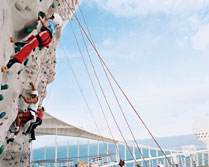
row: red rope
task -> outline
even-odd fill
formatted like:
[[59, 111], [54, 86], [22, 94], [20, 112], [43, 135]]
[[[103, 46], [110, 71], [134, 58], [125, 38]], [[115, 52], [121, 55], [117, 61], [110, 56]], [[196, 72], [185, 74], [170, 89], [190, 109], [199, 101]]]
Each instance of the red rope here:
[[[173, 167], [173, 165], [166, 155], [165, 153], [159, 144], [154, 137], [149, 129], [146, 125], [145, 123], [137, 112], [133, 105], [132, 104], [129, 99], [124, 92], [118, 83], [115, 79], [114, 77], [105, 63], [101, 57], [98, 51], [86, 32], [78, 19], [76, 15], [75, 15], [70, 7], [69, 3], [65, 0], [68, 6], [78, 23], [80, 28], [81, 28], [83, 32], [91, 44], [98, 56], [100, 60], [105, 67], [108, 71], [112, 78], [119, 88], [124, 96], [125, 96], [126, 99], [136, 114], [137, 116], [140, 120], [152, 138], [166, 158], [172, 167]], [[117, 122], [116, 125], [118, 126]], [[106, 102], [106, 97], [105, 100]]]
[[[111, 88], [115, 98], [118, 104], [124, 118], [129, 129], [129, 131], [130, 131], [133, 138], [140, 154], [141, 155], [143, 160], [145, 164], [146, 167], [147, 165], [147, 164], [141, 151], [139, 147], [135, 137], [128, 122], [128, 120], [127, 120], [123, 110], [119, 101], [113, 88], [109, 78], [105, 69], [103, 65], [102, 66], [102, 67], [108, 80], [108, 82]], [[80, 27], [79, 27], [82, 37], [86, 50], [90, 59], [91, 56], [88, 49], [84, 36]], [[79, 7], [80, 9], [80, 6]]]
[[[99, 132], [100, 136], [102, 136], [101, 133], [101, 132], [98, 127], [99, 127], [97, 124], [92, 112], [92, 111], [89, 105], [82, 89], [77, 78], [72, 66], [68, 57], [62, 44], [61, 42], [61, 46], [63, 50], [64, 54], [66, 57], [68, 63], [73, 74], [75, 80], [80, 91], [86, 105], [88, 109], [88, 111], [89, 111], [94, 123], [96, 127], [98, 132]], [[110, 128], [108, 122], [106, 118], [105, 116], [105, 119], [107, 122], [106, 122], [109, 128]], [[113, 137], [114, 144], [116, 145], [115, 139]], [[110, 155], [111, 160], [113, 161], [112, 157]], [[104, 143], [104, 140], [102, 137], [103, 141]], [[108, 150], [108, 154], [110, 154], [109, 152]], [[105, 143], [104, 144], [105, 146]]]
[[[128, 148], [129, 151], [136, 163], [137, 163], [135, 158], [132, 153], [129, 146], [128, 145], [126, 140], [117, 122], [110, 106], [106, 96], [103, 89], [100, 81], [98, 77], [97, 73], [95, 69], [92, 61], [90, 55], [89, 57], [91, 64], [92, 67], [96, 77], [98, 83], [101, 90], [106, 103], [110, 112], [117, 127], [124, 141], [124, 142]], [[74, 31], [73, 32], [74, 36], [76, 39], [77, 44], [79, 47], [79, 44]], [[72, 24], [70, 21], [70, 24], [73, 31], [73, 29]], [[89, 53], [88, 54], [89, 56]]]

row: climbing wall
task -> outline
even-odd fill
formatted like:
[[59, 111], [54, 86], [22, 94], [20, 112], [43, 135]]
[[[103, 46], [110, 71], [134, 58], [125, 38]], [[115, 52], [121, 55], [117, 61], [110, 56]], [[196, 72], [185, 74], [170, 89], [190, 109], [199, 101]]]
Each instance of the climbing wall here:
[[0, 66], [6, 65], [12, 55], [18, 52], [22, 48], [19, 46], [15, 46], [14, 42], [25, 40], [32, 35], [36, 35], [39, 31], [41, 27], [41, 23], [38, 20], [38, 14], [40, 10], [45, 12], [49, 16], [55, 12], [60, 14], [64, 22], [61, 28], [57, 29], [56, 33], [48, 48], [35, 48], [23, 64], [16, 63], [8, 70], [4, 72], [0, 72], [0, 139], [0, 167], [10, 166], [21, 167], [28, 167], [30, 150], [29, 136], [22, 135], [22, 132], [28, 128], [30, 121], [25, 125], [17, 136], [14, 141], [7, 144], [7, 139], [11, 138], [14, 134], [10, 133], [9, 129], [15, 127], [15, 121], [19, 111], [25, 112], [28, 106], [19, 95], [23, 93], [27, 97], [29, 97], [31, 90], [30, 82], [34, 83], [39, 93], [39, 105], [41, 106], [42, 103], [47, 94], [46, 89], [47, 85], [55, 79], [56, 57], [56, 47], [65, 24], [69, 21], [72, 15], [72, 10], [75, 10], [79, 2], [78, 0], [67, 0], [70, 5], [70, 10], [65, 0], [1, 0], [0, 11]]

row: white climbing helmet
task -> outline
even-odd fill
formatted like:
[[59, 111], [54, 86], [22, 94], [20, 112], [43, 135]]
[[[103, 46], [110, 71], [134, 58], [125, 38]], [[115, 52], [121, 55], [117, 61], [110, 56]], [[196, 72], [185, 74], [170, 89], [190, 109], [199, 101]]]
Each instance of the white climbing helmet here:
[[35, 95], [38, 96], [38, 91], [33, 91], [32, 90], [31, 95]]
[[53, 14], [54, 18], [53, 21], [55, 25], [57, 28], [61, 26], [63, 21], [62, 20], [61, 16], [59, 14], [55, 13]]

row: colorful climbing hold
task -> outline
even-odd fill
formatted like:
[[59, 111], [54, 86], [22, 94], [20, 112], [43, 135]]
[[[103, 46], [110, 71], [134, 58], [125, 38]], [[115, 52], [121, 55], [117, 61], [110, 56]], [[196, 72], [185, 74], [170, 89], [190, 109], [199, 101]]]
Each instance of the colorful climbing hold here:
[[33, 28], [29, 28], [29, 27], [25, 29], [26, 34], [27, 33], [31, 33], [33, 30]]
[[24, 64], [25, 67], [27, 64], [28, 64], [29, 60], [30, 59], [26, 58], [23, 64]]
[[0, 126], [4, 125], [2, 124], [4, 123], [0, 123]]
[[21, 49], [21, 45], [19, 45], [15, 47], [15, 53], [19, 52]]
[[[20, 69], [22, 70], [19, 70], [17, 74], [19, 75], [22, 71], [24, 69]], [[18, 77], [18, 79], [19, 79], [19, 78]]]
[[6, 83], [5, 85], [1, 85], [1, 90], [5, 90], [8, 89], [8, 85]]
[[14, 37], [10, 37], [10, 42], [13, 43], [14, 41]]
[[4, 98], [4, 97], [1, 93], [0, 95], [0, 100], [1, 102]]
[[46, 15], [42, 12], [39, 12], [38, 15], [39, 17], [40, 15], [43, 19], [45, 16]]
[[32, 76], [30, 74], [29, 78], [32, 79]]
[[0, 156], [4, 150], [5, 146], [3, 144], [0, 148]]
[[6, 114], [6, 112], [2, 112], [0, 115], [0, 118], [3, 118]]
[[53, 1], [52, 8], [56, 7], [55, 6], [55, 3]]

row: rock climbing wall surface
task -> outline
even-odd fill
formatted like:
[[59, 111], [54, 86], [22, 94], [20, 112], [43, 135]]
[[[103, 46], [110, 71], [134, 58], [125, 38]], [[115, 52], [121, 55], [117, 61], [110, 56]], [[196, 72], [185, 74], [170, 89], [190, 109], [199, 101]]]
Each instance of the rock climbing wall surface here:
[[60, 14], [64, 22], [61, 28], [57, 29], [56, 33], [51, 42], [48, 48], [40, 48], [38, 47], [32, 51], [28, 58], [25, 60], [23, 64], [15, 63], [10, 69], [0, 73], [0, 82], [1, 86], [0, 95], [0, 167], [11, 166], [20, 167], [24, 167], [28, 166], [29, 160], [30, 149], [29, 137], [22, 134], [28, 127], [31, 122], [26, 123], [13, 142], [7, 144], [7, 140], [15, 135], [9, 132], [9, 130], [14, 127], [16, 118], [19, 111], [26, 111], [28, 105], [18, 96], [23, 93], [28, 98], [31, 91], [30, 81], [34, 83], [39, 93], [39, 105], [41, 106], [43, 99], [47, 96], [46, 89], [47, 85], [53, 81], [55, 77], [56, 57], [56, 47], [60, 38], [61, 32], [66, 22], [69, 21], [72, 15], [72, 11], [78, 6], [79, 0], [68, 0], [71, 7], [71, 9], [68, 7], [65, 0], [2, 0], [0, 7], [0, 66], [6, 65], [12, 55], [21, 50], [21, 46], [15, 46], [13, 42], [23, 41], [32, 35], [36, 35], [40, 31], [41, 25], [40, 21], [38, 21], [38, 15], [39, 11], [44, 11], [49, 16], [55, 12]]

